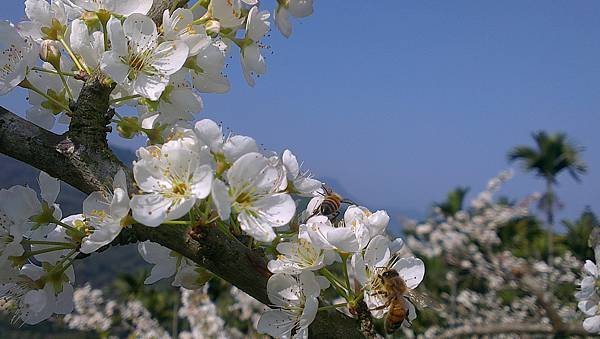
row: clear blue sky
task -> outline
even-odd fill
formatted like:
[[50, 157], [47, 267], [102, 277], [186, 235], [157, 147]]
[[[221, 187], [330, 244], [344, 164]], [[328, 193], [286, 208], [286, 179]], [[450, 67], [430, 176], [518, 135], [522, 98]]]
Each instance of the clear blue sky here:
[[[295, 23], [293, 35], [288, 41], [274, 30], [268, 42], [274, 52], [267, 57], [268, 73], [260, 78], [255, 88], [246, 87], [241, 76], [237, 56], [228, 63], [233, 90], [225, 95], [205, 95], [205, 110], [198, 116], [214, 118], [238, 133], [253, 136], [271, 150], [292, 149], [318, 177], [332, 177], [359, 202], [374, 208], [387, 208], [395, 213], [424, 214], [431, 202], [443, 199], [447, 191], [458, 185], [471, 186], [473, 192], [481, 191], [488, 179], [509, 166], [506, 161], [506, 151], [515, 144], [530, 143], [530, 133], [535, 130], [565, 131], [577, 142], [587, 147], [584, 157], [591, 169], [581, 185], [566, 176], [561, 177], [558, 192], [566, 206], [558, 217], [575, 217], [587, 204], [600, 213], [600, 1], [361, 1], [315, 0], [315, 15]], [[514, 165], [517, 175], [502, 191], [515, 199], [544, 188], [541, 182], [522, 172]], [[4, 18], [15, 20], [24, 17], [21, 1], [3, 2]], [[26, 109], [17, 95], [0, 98], [1, 104], [22, 112]], [[123, 144], [117, 137], [112, 142]]]

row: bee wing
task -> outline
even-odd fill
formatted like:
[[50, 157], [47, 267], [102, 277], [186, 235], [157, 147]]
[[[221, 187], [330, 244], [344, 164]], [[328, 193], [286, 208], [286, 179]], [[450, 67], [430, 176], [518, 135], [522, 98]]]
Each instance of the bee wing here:
[[428, 295], [424, 293], [416, 291], [409, 288], [405, 295], [410, 301], [420, 308], [424, 308], [427, 307], [435, 309], [437, 311], [442, 311], [445, 307], [441, 304]]
[[389, 260], [387, 266], [389, 268], [393, 267], [397, 262], [400, 258], [401, 258], [399, 253], [394, 253]]

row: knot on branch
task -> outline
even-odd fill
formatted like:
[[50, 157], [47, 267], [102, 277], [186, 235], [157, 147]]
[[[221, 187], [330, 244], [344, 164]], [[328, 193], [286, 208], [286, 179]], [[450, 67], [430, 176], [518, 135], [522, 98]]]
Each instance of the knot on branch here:
[[76, 102], [72, 106], [71, 122], [69, 128], [69, 135], [75, 143], [96, 146], [98, 145], [108, 147], [106, 139], [106, 134], [111, 131], [110, 124], [115, 111], [109, 110], [109, 105], [110, 95], [115, 85], [110, 83], [101, 73], [96, 73], [91, 75], [84, 85]]

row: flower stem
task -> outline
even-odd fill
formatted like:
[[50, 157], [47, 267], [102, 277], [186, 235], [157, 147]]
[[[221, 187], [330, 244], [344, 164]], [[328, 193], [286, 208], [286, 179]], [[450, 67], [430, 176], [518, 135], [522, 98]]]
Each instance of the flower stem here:
[[71, 110], [65, 105], [41, 90], [36, 87], [30, 82], [26, 79], [19, 85], [22, 87], [30, 90], [34, 92], [62, 108], [63, 109], [67, 112], [72, 114]]
[[335, 275], [325, 268], [321, 268], [323, 269], [320, 269], [320, 273], [328, 279], [334, 288], [335, 288], [339, 295], [343, 296], [344, 298], [348, 298], [348, 294], [343, 285]]
[[[30, 70], [34, 71], [52, 74], [57, 75], [59, 75], [59, 73], [55, 71], [42, 68], [38, 67], [34, 67]], [[75, 77], [76, 75], [75, 73], [69, 72], [63, 72], [61, 73], [65, 76]]]
[[46, 241], [42, 240], [30, 240], [26, 239], [21, 241], [22, 244], [35, 245], [54, 245], [59, 246], [72, 245], [71, 243], [65, 242]]
[[57, 69], [58, 74], [63, 84], [67, 94], [72, 101], [74, 98], [72, 93], [67, 83], [66, 79], [64, 75], [60, 69]]
[[71, 257], [78, 252], [76, 251], [78, 250], [74, 249], [62, 260], [61, 261], [57, 267], [61, 267], [58, 273], [63, 273], [73, 262], [77, 257], [77, 256]]
[[27, 258], [37, 255], [51, 252], [69, 249], [73, 249], [74, 247], [74, 245], [70, 245], [72, 246], [60, 246], [47, 248], [34, 251], [27, 252], [25, 255]]
[[329, 305], [321, 307], [320, 308], [319, 306], [318, 311], [323, 311], [327, 310], [336, 309], [342, 307], [344, 307], [348, 305], [348, 303], [340, 303], [338, 304]]
[[140, 95], [132, 95], [128, 96], [125, 96], [120, 98], [114, 99], [109, 101], [110, 104], [115, 104], [124, 101], [132, 99], [135, 99], [140, 97]]
[[353, 294], [352, 291], [351, 287], [350, 282], [347, 265], [348, 254], [346, 253], [342, 254], [341, 254], [343, 270], [344, 275], [345, 279], [346, 286], [348, 293], [348, 295]]
[[189, 225], [193, 222], [190, 221], [182, 220], [174, 220], [170, 221], [165, 221], [161, 224], [168, 225]]
[[76, 56], [70, 47], [65, 41], [63, 37], [60, 37], [59, 40], [73, 61], [80, 71], [84, 71], [89, 74], [91, 74], [91, 72], [87, 67], [86, 65], [82, 65], [82, 64]]

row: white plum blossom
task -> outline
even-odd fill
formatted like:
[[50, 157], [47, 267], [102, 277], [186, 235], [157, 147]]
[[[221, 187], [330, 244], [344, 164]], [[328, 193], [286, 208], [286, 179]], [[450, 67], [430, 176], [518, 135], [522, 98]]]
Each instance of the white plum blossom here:
[[292, 26], [290, 20], [290, 15], [299, 18], [305, 17], [311, 15], [313, 12], [313, 0], [288, 0], [284, 1], [277, 1], [277, 7], [275, 11], [275, 21], [278, 28], [281, 33], [286, 37], [290, 37], [292, 30]]
[[[385, 297], [374, 292], [378, 291], [382, 289], [380, 275], [383, 267], [388, 267], [397, 271], [400, 277], [409, 289], [414, 289], [422, 282], [425, 272], [425, 267], [423, 262], [419, 259], [414, 257], [402, 258], [396, 260], [389, 249], [392, 243], [384, 236], [379, 235], [372, 239], [365, 251], [364, 256], [357, 253], [352, 258], [352, 265], [358, 282], [364, 290], [364, 299], [374, 317], [380, 318], [385, 314], [386, 309], [375, 310], [380, 306], [384, 305], [386, 301]], [[416, 316], [414, 305], [407, 299], [405, 301], [409, 309], [408, 323], [417, 317]]]
[[71, 22], [70, 44], [73, 51], [81, 56], [82, 62], [91, 69], [97, 68], [100, 64], [101, 58], [105, 51], [104, 38], [104, 33], [100, 31], [89, 32], [88, 28], [84, 21], [80, 19], [76, 19]]
[[224, 66], [227, 45], [219, 41], [214, 41], [207, 45], [199, 51], [195, 59], [196, 67], [191, 70], [194, 88], [201, 92], [208, 93], [224, 93], [230, 90], [230, 82], [221, 72]]
[[218, 20], [221, 27], [224, 28], [228, 28], [240, 26], [244, 22], [244, 17], [242, 13], [242, 6], [240, 0], [211, 0], [208, 10], [212, 13], [213, 17]]
[[189, 56], [196, 56], [200, 51], [211, 43], [211, 38], [207, 36], [204, 26], [195, 24], [193, 23], [194, 19], [193, 13], [188, 9], [182, 8], [178, 8], [170, 15], [167, 9], [163, 14], [163, 21], [162, 25], [164, 33], [163, 34], [164, 38], [171, 41], [180, 40], [186, 43], [189, 49]]
[[129, 208], [130, 201], [127, 189], [126, 177], [124, 171], [121, 170], [117, 172], [113, 181], [113, 192], [94, 192], [87, 197], [83, 203], [83, 212], [85, 217], [86, 225], [89, 229], [90, 234], [83, 238], [80, 251], [83, 253], [91, 253], [108, 244], [116, 238], [123, 228], [123, 222], [129, 214], [130, 206]]
[[246, 27], [246, 41], [248, 41], [241, 49], [241, 61], [244, 78], [250, 86], [255, 86], [255, 81], [252, 74], [262, 75], [262, 74], [266, 73], [266, 63], [261, 53], [259, 43], [260, 39], [267, 33], [270, 27], [269, 19], [270, 15], [268, 11], [260, 11], [259, 13], [258, 7], [254, 7], [249, 11]]
[[285, 150], [281, 158], [286, 171], [286, 173], [288, 184], [288, 190], [293, 193], [302, 196], [312, 196], [316, 195], [316, 192], [321, 189], [322, 183], [315, 179], [311, 178], [308, 172], [300, 173], [300, 166], [294, 154], [289, 150]]
[[210, 159], [205, 148], [197, 152], [189, 148], [185, 143], [178, 141], [170, 141], [160, 147], [154, 146], [139, 149], [137, 153], [140, 159], [134, 162], [133, 176], [139, 187], [145, 194], [132, 196], [131, 207], [134, 219], [148, 226], [155, 227], [167, 220], [175, 220], [185, 215], [199, 199], [203, 199], [210, 195], [213, 173], [209, 163]]
[[0, 207], [9, 218], [20, 228], [24, 235], [29, 235], [34, 232], [41, 236], [45, 235], [54, 228], [49, 219], [61, 220], [62, 216], [62, 212], [59, 207], [55, 202], [60, 190], [60, 182], [56, 179], [51, 177], [44, 172], [40, 172], [38, 179], [42, 200], [41, 203], [36, 192], [30, 188], [17, 185], [7, 189], [3, 190], [6, 198], [0, 200]]
[[39, 42], [45, 39], [56, 40], [60, 39], [66, 28], [67, 23], [69, 19], [73, 19], [78, 13], [77, 9], [70, 6], [67, 2], [60, 0], [51, 0], [50, 2], [43, 0], [25, 0], [25, 12], [29, 21], [19, 23], [19, 29], [23, 35], [29, 36]]
[[[4, 211], [2, 207], [2, 201], [13, 198], [9, 196], [9, 191], [2, 189], [4, 190], [0, 190], [0, 267], [4, 267], [4, 265], [9, 265], [8, 261], [9, 257], [20, 256], [24, 251], [21, 241], [23, 238], [23, 229], [10, 217]], [[0, 283], [3, 281], [0, 278]]]
[[5, 21], [0, 21], [0, 95], [4, 95], [19, 85], [25, 78], [30, 68], [34, 66], [37, 56], [37, 47], [29, 37], [22, 37], [12, 23]]
[[277, 273], [298, 274], [305, 270], [314, 271], [334, 263], [339, 258], [334, 251], [328, 250], [317, 249], [308, 241], [304, 239], [298, 239], [298, 241], [279, 243], [276, 248], [280, 255], [274, 260], [269, 261], [268, 268], [272, 273]]
[[169, 76], [178, 71], [184, 65], [189, 49], [183, 41], [166, 41], [158, 44], [158, 33], [156, 25], [149, 17], [139, 14], [131, 14], [122, 24], [117, 18], [111, 18], [107, 24], [107, 28], [111, 43], [112, 50], [104, 52], [101, 62], [101, 69], [113, 79], [116, 83], [131, 87], [132, 92], [154, 101], [158, 100], [169, 81]]
[[320, 286], [315, 277], [314, 273], [310, 271], [305, 271], [297, 276], [277, 273], [270, 277], [267, 284], [267, 292], [269, 299], [277, 309], [273, 310], [269, 310], [263, 313], [257, 325], [257, 329], [260, 333], [264, 333], [277, 338], [308, 338], [308, 326], [314, 321], [318, 307], [318, 302], [317, 298], [320, 294]]
[[[156, 111], [152, 111], [142, 105], [138, 106], [142, 113], [141, 120], [152, 119], [152, 125], [154, 123], [171, 125], [180, 120], [188, 121], [193, 120], [195, 114], [202, 110], [203, 106], [202, 99], [193, 90], [191, 85], [185, 77], [187, 71], [181, 70], [171, 76], [169, 83], [160, 97]], [[145, 121], [141, 123], [145, 126]]]
[[235, 135], [229, 137], [225, 139], [219, 126], [213, 121], [209, 119], [205, 119], [198, 121], [195, 125], [194, 130], [199, 141], [204, 145], [208, 146], [210, 150], [215, 156], [217, 158], [223, 157], [223, 160], [229, 163], [233, 163], [242, 156], [249, 153], [254, 153], [258, 152], [258, 147], [255, 140], [247, 136]]
[[145, 284], [152, 284], [160, 280], [175, 276], [172, 286], [181, 286], [188, 289], [195, 289], [199, 288], [204, 284], [206, 276], [206, 272], [198, 267], [195, 263], [179, 254], [161, 245], [148, 241], [138, 243], [138, 250], [140, 254], [145, 261], [154, 265], [151, 270], [150, 274], [144, 281]]
[[78, 6], [87, 11], [96, 12], [103, 11], [122, 16], [129, 16], [135, 13], [142, 14], [147, 14], [151, 8], [154, 0], [71, 0], [74, 5]]
[[316, 247], [321, 249], [336, 250], [347, 253], [353, 253], [359, 251], [359, 243], [353, 230], [348, 227], [334, 227], [329, 219], [326, 216], [319, 215], [312, 217], [304, 224], [300, 226], [299, 237], [309, 241]]
[[600, 333], [600, 311], [598, 307], [600, 303], [600, 297], [597, 292], [597, 285], [600, 278], [600, 274], [596, 264], [589, 260], [586, 260], [584, 267], [584, 276], [580, 284], [580, 290], [575, 295], [576, 299], [579, 299], [578, 308], [587, 316], [583, 323], [583, 326], [585, 330], [591, 333]]
[[295, 204], [289, 194], [278, 192], [284, 175], [283, 170], [278, 164], [273, 165], [266, 157], [261, 154], [253, 152], [245, 154], [235, 161], [227, 173], [227, 181], [229, 188], [218, 179], [213, 186], [212, 198], [217, 208], [219, 216], [224, 220], [228, 219], [232, 210], [235, 214], [242, 230], [258, 241], [269, 242], [276, 238], [272, 227], [280, 227], [286, 225], [293, 218], [295, 211]]
[[53, 314], [67, 314], [71, 312], [73, 308], [73, 288], [70, 282], [74, 280], [73, 271], [71, 267], [50, 281], [46, 271], [37, 265], [27, 264], [21, 268], [15, 281], [0, 286], [0, 299], [11, 301], [16, 305], [13, 321], [34, 325], [49, 318]]

